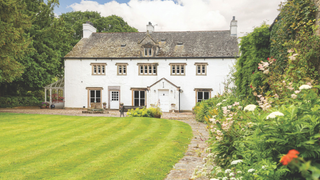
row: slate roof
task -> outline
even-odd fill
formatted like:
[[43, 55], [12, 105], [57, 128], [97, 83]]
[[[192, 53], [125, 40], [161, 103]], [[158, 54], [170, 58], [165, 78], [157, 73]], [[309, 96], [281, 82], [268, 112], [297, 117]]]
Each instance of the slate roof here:
[[142, 50], [142, 46], [147, 43], [155, 45], [160, 48], [155, 58], [166, 58], [191, 57], [189, 58], [198, 57], [235, 57], [238, 53], [238, 44], [237, 37], [230, 37], [230, 30], [224, 31], [191, 31], [169, 32], [154, 32], [151, 34], [145, 32], [125, 33], [94, 33], [88, 38], [82, 38], [70, 52], [65, 57], [66, 59], [71, 58], [141, 58]]

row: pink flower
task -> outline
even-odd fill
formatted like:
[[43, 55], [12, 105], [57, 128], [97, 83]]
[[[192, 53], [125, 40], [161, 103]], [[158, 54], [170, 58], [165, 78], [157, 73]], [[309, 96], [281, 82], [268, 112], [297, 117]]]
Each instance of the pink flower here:
[[298, 94], [302, 91], [296, 90], [295, 93]]

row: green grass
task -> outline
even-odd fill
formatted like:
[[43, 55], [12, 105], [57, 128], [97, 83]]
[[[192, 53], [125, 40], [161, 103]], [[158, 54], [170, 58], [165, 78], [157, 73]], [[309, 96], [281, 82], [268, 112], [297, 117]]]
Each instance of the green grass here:
[[85, 117], [50, 115], [40, 115], [20, 114], [0, 113], [0, 179], [117, 179], [164, 179], [172, 168], [183, 156], [192, 137], [192, 132], [191, 127], [187, 124], [182, 122], [164, 119], [144, 118], [121, 118], [99, 117]]

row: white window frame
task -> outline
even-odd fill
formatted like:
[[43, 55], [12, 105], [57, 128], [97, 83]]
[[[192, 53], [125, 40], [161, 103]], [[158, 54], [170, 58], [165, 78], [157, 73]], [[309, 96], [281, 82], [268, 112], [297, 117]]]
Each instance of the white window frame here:
[[153, 64], [147, 63], [138, 63], [138, 71], [139, 73], [137, 74], [142, 75], [151, 75], [156, 76], [157, 74], [157, 68], [158, 64], [156, 63], [151, 63]]
[[207, 74], [207, 68], [208, 64], [206, 63], [195, 63], [196, 69], [196, 75], [199, 76], [206, 76]]
[[186, 73], [186, 63], [171, 63], [169, 64], [170, 66], [170, 75], [175, 76], [184, 76]]
[[92, 75], [105, 75], [106, 73], [106, 65], [108, 64], [104, 63], [93, 63], [89, 64], [92, 66]]

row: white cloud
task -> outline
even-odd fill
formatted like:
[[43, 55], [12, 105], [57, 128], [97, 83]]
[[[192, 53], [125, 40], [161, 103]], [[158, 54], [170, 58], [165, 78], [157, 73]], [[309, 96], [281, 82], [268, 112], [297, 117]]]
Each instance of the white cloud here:
[[100, 12], [102, 16], [116, 15], [120, 16], [131, 26], [135, 27], [140, 31], [146, 31], [146, 26], [148, 22], [152, 22], [152, 24], [158, 24], [155, 28], [156, 31], [181, 31], [204, 30], [226, 30], [230, 28], [230, 23], [232, 16], [236, 16], [236, 20], [238, 20], [238, 36], [242, 36], [244, 32], [251, 32], [254, 26], [260, 26], [265, 20], [269, 24], [271, 24], [278, 14], [278, 6], [282, 0], [200, 0], [131, 0], [127, 3], [120, 3], [113, 1], [104, 4], [100, 4], [95, 1], [87, 1], [83, 0], [79, 3], [75, 3], [69, 6], [75, 11], [96, 11]]

